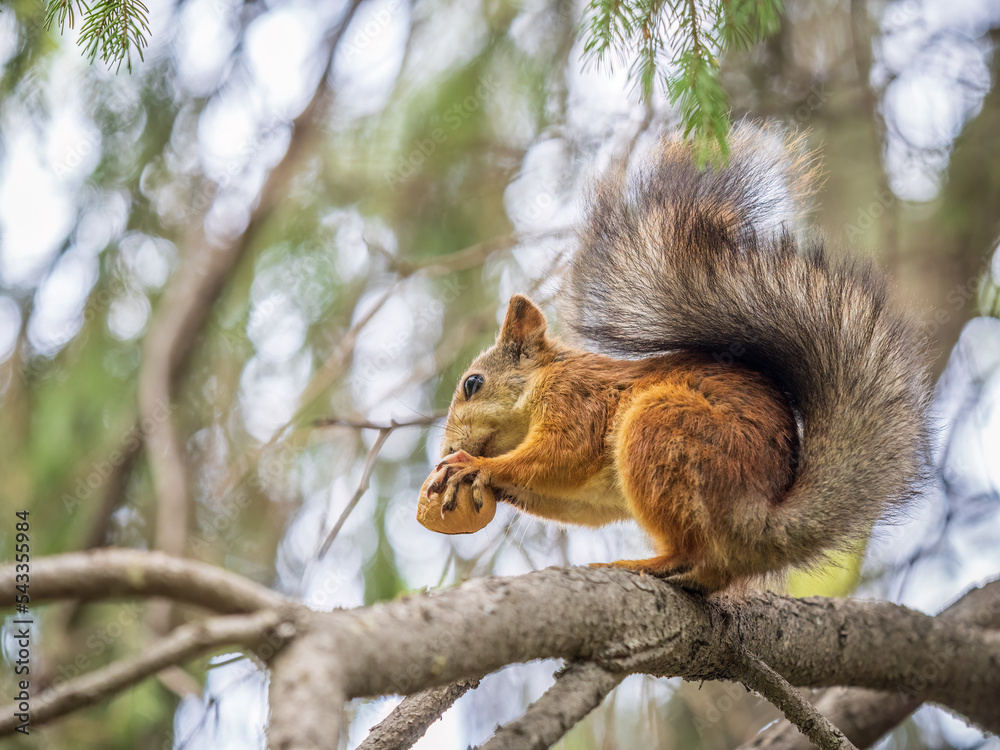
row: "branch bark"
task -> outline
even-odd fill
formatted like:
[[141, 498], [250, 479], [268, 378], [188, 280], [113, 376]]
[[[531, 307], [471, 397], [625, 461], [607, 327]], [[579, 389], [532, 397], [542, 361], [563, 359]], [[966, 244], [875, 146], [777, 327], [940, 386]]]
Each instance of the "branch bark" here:
[[[980, 626], [1000, 618], [997, 585], [974, 592], [944, 615], [935, 618], [889, 603], [814, 598], [801, 600], [765, 593], [706, 600], [649, 577], [615, 569], [553, 568], [513, 578], [479, 578], [452, 589], [353, 610], [313, 612], [286, 602], [278, 595], [226, 571], [156, 553], [102, 549], [40, 560], [32, 565], [32, 602], [63, 598], [100, 599], [130, 594], [166, 596], [226, 612], [276, 608], [294, 625], [295, 636], [271, 661], [271, 739], [274, 747], [301, 750], [324, 747], [339, 734], [342, 701], [393, 693], [407, 695], [462, 679], [475, 679], [509, 664], [554, 657], [591, 664], [613, 675], [635, 672], [689, 679], [746, 680], [746, 653], [754, 655], [792, 685], [812, 687], [846, 685], [888, 691], [947, 706], [989, 731], [1000, 731], [1000, 671], [989, 666], [1000, 662], [1000, 632]], [[14, 598], [14, 566], [0, 568], [0, 604], [12, 605]]]
[[[479, 677], [508, 664], [553, 657], [592, 661], [609, 670], [698, 679], [742, 679], [740, 655], [746, 648], [794, 685], [819, 687], [844, 684], [904, 692], [951, 707], [988, 730], [1000, 727], [1000, 708], [992, 697], [1000, 691], [1000, 673], [981, 667], [1000, 659], [1000, 634], [974, 629], [885, 603], [819, 599], [797, 600], [770, 594], [753, 594], [743, 598], [706, 601], [662, 582], [622, 571], [571, 568], [540, 571], [512, 579], [490, 578], [471, 581], [455, 589], [356, 610], [319, 614], [281, 665], [275, 663], [274, 686], [282, 669], [297, 677], [289, 681], [300, 685], [318, 665], [336, 664], [337, 689], [346, 699], [392, 693], [408, 694], [458, 679]], [[314, 676], [311, 689], [297, 698], [328, 705]], [[274, 694], [273, 710], [278, 711], [278, 696]]]
[[479, 680], [460, 680], [448, 685], [428, 689], [406, 697], [382, 722], [372, 728], [365, 740], [355, 750], [405, 750], [410, 747], [422, 737], [430, 726], [468, 690], [478, 688]]
[[[60, 599], [88, 601], [134, 596], [162, 596], [173, 600], [197, 605], [221, 614], [245, 613], [263, 609], [287, 606], [290, 602], [269, 589], [238, 575], [208, 564], [170, 556], [157, 552], [107, 548], [36, 559], [31, 564], [31, 601], [33, 605]], [[13, 606], [15, 599], [16, 565], [0, 567], [0, 606]]]
[[783, 678], [762, 661], [751, 654], [746, 654], [745, 659], [744, 683], [749, 687], [767, 699], [784, 713], [787, 719], [791, 723], [820, 750], [858, 750], [839, 729], [800, 694]]
[[480, 750], [546, 750], [554, 745], [576, 724], [603, 702], [604, 698], [625, 678], [625, 673], [610, 671], [592, 662], [576, 662], [557, 674], [555, 684], [528, 708], [524, 716], [498, 729], [496, 733]]
[[[118, 661], [77, 678], [66, 684], [48, 688], [31, 702], [30, 718], [32, 725], [41, 725], [76, 710], [92, 705], [133, 685], [163, 669], [218, 647], [233, 644], [253, 646], [278, 629], [282, 621], [281, 615], [272, 609], [248, 615], [233, 615], [213, 618], [181, 626], [162, 639], [151, 644], [135, 657]], [[12, 734], [20, 722], [16, 715], [19, 709], [16, 703], [0, 707], [0, 736]]]
[[[893, 692], [856, 688], [838, 687], [825, 691], [816, 703], [816, 707], [838, 727], [859, 747], [868, 747], [874, 744], [887, 732], [904, 720], [922, 704], [922, 698], [909, 692]], [[995, 580], [968, 592], [940, 614], [939, 618], [961, 622], [971, 626], [995, 630], [1000, 628], [1000, 580]], [[788, 722], [778, 722], [741, 747], [747, 750], [751, 748], [767, 748], [771, 750], [808, 750], [813, 746]]]

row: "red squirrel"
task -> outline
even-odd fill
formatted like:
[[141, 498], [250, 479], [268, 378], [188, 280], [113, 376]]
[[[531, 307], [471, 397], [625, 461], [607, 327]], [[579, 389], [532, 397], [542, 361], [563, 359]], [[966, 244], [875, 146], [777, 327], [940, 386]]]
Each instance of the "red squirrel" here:
[[810, 158], [798, 156], [800, 146], [770, 129], [744, 125], [734, 131], [728, 165], [700, 170], [688, 144], [664, 140], [638, 173], [619, 170], [597, 186], [567, 280], [565, 312], [572, 334], [588, 348], [567, 345], [550, 335], [543, 312], [524, 296], [513, 296], [495, 345], [478, 356], [459, 381], [448, 415], [440, 464], [430, 490], [443, 494], [442, 515], [455, 509], [458, 485], [470, 482], [474, 499], [491, 487], [499, 498], [532, 515], [591, 527], [633, 518], [652, 540], [656, 555], [610, 564], [660, 576], [706, 594], [796, 566], [807, 566], [867, 535], [874, 523], [911, 495], [922, 474], [927, 431], [925, 347], [915, 322], [889, 304], [884, 277], [865, 265], [831, 263], [818, 242], [801, 249], [785, 223], [813, 180]]

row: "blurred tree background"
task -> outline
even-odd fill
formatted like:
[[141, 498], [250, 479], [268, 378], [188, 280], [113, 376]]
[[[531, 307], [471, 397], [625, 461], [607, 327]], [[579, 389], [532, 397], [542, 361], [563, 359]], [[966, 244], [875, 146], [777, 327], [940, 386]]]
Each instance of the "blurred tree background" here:
[[[439, 418], [467, 361], [492, 340], [507, 296], [522, 291], [551, 304], [587, 186], [597, 172], [680, 123], [661, 86], [641, 103], [627, 64], [597, 64], [576, 32], [588, 9], [569, 0], [346, 0], [191, 0], [149, 3], [148, 46], [130, 68], [88, 62], [71, 31], [47, 30], [44, 2], [12, 0], [0, 12], [0, 459], [3, 550], [10, 555], [15, 510], [31, 511], [33, 556], [106, 545], [162, 549], [228, 567], [323, 609], [357, 605], [477, 576], [641, 555], [643, 539], [629, 524], [598, 531], [563, 528], [501, 511], [493, 525], [470, 537], [435, 536], [414, 521], [417, 491], [438, 453]], [[1000, 445], [1000, 333], [990, 320], [955, 344], [970, 317], [997, 314], [995, 243], [1000, 232], [999, 4], [992, 0], [789, 1], [776, 35], [721, 59], [721, 78], [737, 116], [770, 117], [805, 131], [827, 167], [812, 219], [836, 249], [875, 258], [890, 269], [933, 343], [935, 375], [953, 358], [937, 396], [955, 429], [944, 430], [939, 483], [901, 527], [877, 536], [864, 569], [853, 564], [794, 581], [796, 593], [841, 593], [854, 587], [935, 611], [972, 581], [1000, 570], [996, 456]], [[246, 748], [263, 746], [266, 679], [251, 661], [219, 659], [162, 675], [103, 705], [36, 731], [17, 747]], [[567, 748], [730, 747], [747, 740], [778, 713], [744, 690], [633, 677], [561, 743]], [[184, 613], [127, 603], [39, 610], [35, 657], [44, 682], [59, 682], [137, 648]], [[555, 664], [527, 664], [489, 677], [431, 730], [421, 747], [458, 747], [481, 741], [545, 689]], [[983, 746], [983, 736], [927, 708], [886, 742], [891, 747]], [[393, 701], [357, 702], [347, 746], [354, 747]]]

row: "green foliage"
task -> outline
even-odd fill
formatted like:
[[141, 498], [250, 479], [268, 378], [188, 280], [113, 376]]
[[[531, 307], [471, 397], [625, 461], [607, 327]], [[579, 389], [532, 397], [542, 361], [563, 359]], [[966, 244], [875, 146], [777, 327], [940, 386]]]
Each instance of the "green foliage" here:
[[585, 53], [591, 59], [603, 64], [612, 52], [622, 61], [630, 60], [629, 79], [636, 82], [642, 99], [649, 100], [658, 77], [662, 77], [670, 102], [678, 107], [685, 137], [694, 137], [699, 161], [702, 165], [714, 156], [724, 157], [728, 154], [727, 138], [730, 121], [730, 101], [720, 81], [720, 56], [728, 50], [750, 47], [778, 30], [782, 0], [590, 0], [585, 21]]
[[77, 12], [83, 19], [79, 42], [91, 63], [99, 55], [104, 62], [120, 71], [121, 63], [126, 62], [127, 71], [131, 72], [133, 49], [143, 60], [143, 48], [147, 45], [146, 36], [149, 32], [147, 6], [140, 0], [98, 0], [92, 7], [80, 0], [51, 0], [47, 11], [45, 23], [47, 28], [57, 23], [62, 33], [67, 25], [74, 29]]

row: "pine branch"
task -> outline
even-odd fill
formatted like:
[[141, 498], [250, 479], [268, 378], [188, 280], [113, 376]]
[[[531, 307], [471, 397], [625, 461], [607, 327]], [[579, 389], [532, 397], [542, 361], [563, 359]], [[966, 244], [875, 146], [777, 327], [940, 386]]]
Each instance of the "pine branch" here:
[[74, 28], [76, 12], [85, 13], [87, 9], [82, 0], [51, 0], [48, 6], [44, 23], [45, 28], [51, 28], [53, 23], [57, 23], [62, 34], [67, 24], [70, 28]]
[[648, 101], [657, 80], [662, 79], [671, 104], [677, 106], [685, 136], [694, 139], [700, 165], [728, 154], [727, 138], [730, 126], [730, 101], [720, 81], [720, 59], [727, 50], [751, 47], [779, 29], [782, 0], [590, 0], [582, 26], [586, 33], [585, 56], [599, 64], [605, 63], [612, 52], [620, 60], [631, 60], [628, 77], [639, 88], [641, 99]]
[[83, 22], [78, 42], [91, 63], [99, 56], [104, 62], [119, 71], [123, 61], [131, 74], [133, 50], [138, 55], [140, 60], [144, 59], [143, 50], [148, 44], [146, 39], [150, 31], [148, 24], [148, 7], [140, 0], [99, 0], [92, 6], [88, 6], [84, 0], [51, 0], [46, 15], [45, 26], [50, 29], [54, 22], [59, 25], [60, 32], [64, 32], [67, 25], [71, 28], [75, 27], [77, 12], [81, 15]]

